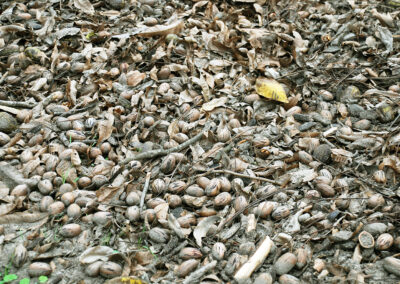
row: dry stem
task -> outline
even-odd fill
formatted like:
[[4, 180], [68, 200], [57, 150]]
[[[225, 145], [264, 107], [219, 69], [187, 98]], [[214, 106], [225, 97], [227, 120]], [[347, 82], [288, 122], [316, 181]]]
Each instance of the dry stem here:
[[249, 279], [252, 274], [264, 261], [268, 255], [272, 247], [273, 243], [269, 236], [266, 236], [259, 247], [246, 263], [242, 265], [240, 269], [238, 270], [234, 276], [234, 279], [240, 283], [245, 281], [245, 280]]

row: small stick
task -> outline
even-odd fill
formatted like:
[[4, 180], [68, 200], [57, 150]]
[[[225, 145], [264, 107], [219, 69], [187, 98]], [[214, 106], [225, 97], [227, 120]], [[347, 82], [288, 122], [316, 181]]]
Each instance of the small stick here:
[[181, 144], [179, 146], [168, 149], [166, 149], [154, 150], [143, 153], [138, 154], [131, 158], [127, 158], [123, 161], [122, 162], [123, 165], [128, 163], [132, 161], [133, 160], [137, 160], [150, 159], [155, 157], [167, 155], [174, 152], [178, 152], [181, 151], [186, 148], [190, 145], [195, 143], [201, 139], [204, 133], [205, 132], [209, 130], [210, 125], [206, 124], [203, 131], [192, 138]]
[[36, 106], [38, 104], [28, 102], [10, 101], [0, 100], [0, 105], [4, 106], [13, 107], [30, 108], [32, 108]]
[[234, 276], [234, 279], [240, 283], [243, 282], [251, 277], [252, 273], [262, 264], [270, 252], [271, 249], [273, 245], [273, 241], [268, 237], [270, 236], [266, 236], [259, 247], [246, 263], [242, 265], [240, 269], [238, 270]]
[[277, 185], [281, 185], [279, 183], [273, 180], [261, 177], [255, 177], [244, 174], [233, 172], [235, 171], [225, 170], [215, 170], [210, 172], [211, 173], [223, 173], [230, 174], [241, 177], [246, 178], [250, 178], [248, 179], [263, 181], [272, 183]]
[[145, 184], [141, 195], [139, 211], [141, 214], [143, 206], [144, 205], [145, 197], [147, 193], [149, 186], [151, 175], [151, 169], [146, 175]]
[[188, 276], [185, 279], [182, 284], [186, 284], [199, 283], [202, 277], [211, 270], [217, 265], [217, 261], [214, 260], [208, 264], [193, 272]]

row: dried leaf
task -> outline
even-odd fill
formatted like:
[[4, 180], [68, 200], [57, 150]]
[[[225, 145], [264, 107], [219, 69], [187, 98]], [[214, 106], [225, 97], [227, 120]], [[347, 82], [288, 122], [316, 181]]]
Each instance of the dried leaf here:
[[186, 237], [185, 236], [179, 223], [175, 217], [174, 217], [172, 213], [168, 214], [168, 224], [169, 228], [175, 232], [178, 237], [182, 239]]
[[37, 212], [31, 213], [26, 211], [24, 212], [18, 212], [4, 216], [0, 216], [0, 224], [16, 224], [29, 223], [33, 223], [38, 221], [48, 216], [48, 212], [42, 213], [44, 212]]
[[99, 136], [97, 145], [106, 140], [111, 136], [113, 129], [114, 119], [114, 115], [110, 113], [106, 113], [105, 117], [106, 119], [99, 122], [98, 126], [98, 130]]
[[194, 230], [193, 235], [195, 239], [198, 246], [201, 247], [202, 247], [202, 238], [206, 236], [208, 231], [209, 230], [211, 225], [212, 225], [220, 219], [220, 217], [215, 215], [206, 218], [199, 222], [199, 223]]
[[94, 15], [95, 10], [94, 9], [93, 5], [91, 4], [89, 0], [74, 0], [74, 6], [79, 10], [85, 13], [90, 15]]
[[256, 81], [256, 90], [258, 94], [267, 98], [278, 101], [286, 103], [288, 103], [288, 99], [287, 99], [285, 91], [280, 83], [275, 80], [271, 79], [263, 78], [258, 78]]
[[170, 34], [178, 34], [182, 29], [184, 25], [183, 21], [180, 20], [175, 22], [168, 25], [158, 25], [151, 27], [147, 27], [142, 31], [138, 32], [137, 35], [144, 37], [162, 36]]
[[90, 264], [94, 262], [99, 260], [103, 261], [107, 261], [109, 258], [109, 256], [113, 254], [114, 250], [111, 248], [107, 246], [95, 246], [97, 247], [92, 247], [85, 250], [81, 255], [79, 259], [79, 260], [83, 265]]
[[220, 97], [222, 98], [218, 98], [214, 99], [207, 103], [204, 103], [202, 106], [202, 110], [205, 111], [209, 112], [213, 110], [218, 107], [224, 106], [227, 100], [227, 98], [225, 97]]
[[128, 86], [133, 86], [133, 87], [138, 85], [146, 76], [147, 75], [136, 70], [135, 71], [131, 71], [126, 75], [127, 83]]

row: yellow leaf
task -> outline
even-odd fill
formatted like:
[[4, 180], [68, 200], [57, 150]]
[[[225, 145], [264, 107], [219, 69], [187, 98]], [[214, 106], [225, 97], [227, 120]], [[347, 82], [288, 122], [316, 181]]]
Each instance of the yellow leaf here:
[[284, 89], [280, 83], [275, 80], [271, 79], [263, 78], [258, 78], [256, 81], [256, 92], [260, 95], [267, 98], [278, 101], [286, 103], [288, 103], [288, 100]]

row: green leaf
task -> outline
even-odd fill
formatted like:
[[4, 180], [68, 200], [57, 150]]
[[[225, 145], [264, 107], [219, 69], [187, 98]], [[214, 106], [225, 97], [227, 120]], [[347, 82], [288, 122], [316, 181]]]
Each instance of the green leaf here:
[[48, 278], [48, 277], [43, 275], [38, 278], [39, 282], [39, 283], [43, 283], [47, 282]]
[[30, 283], [30, 279], [28, 278], [24, 278], [20, 280], [19, 283], [20, 284], [29, 284]]
[[10, 282], [17, 279], [19, 277], [15, 274], [8, 274], [4, 276], [3, 281], [8, 282]]

